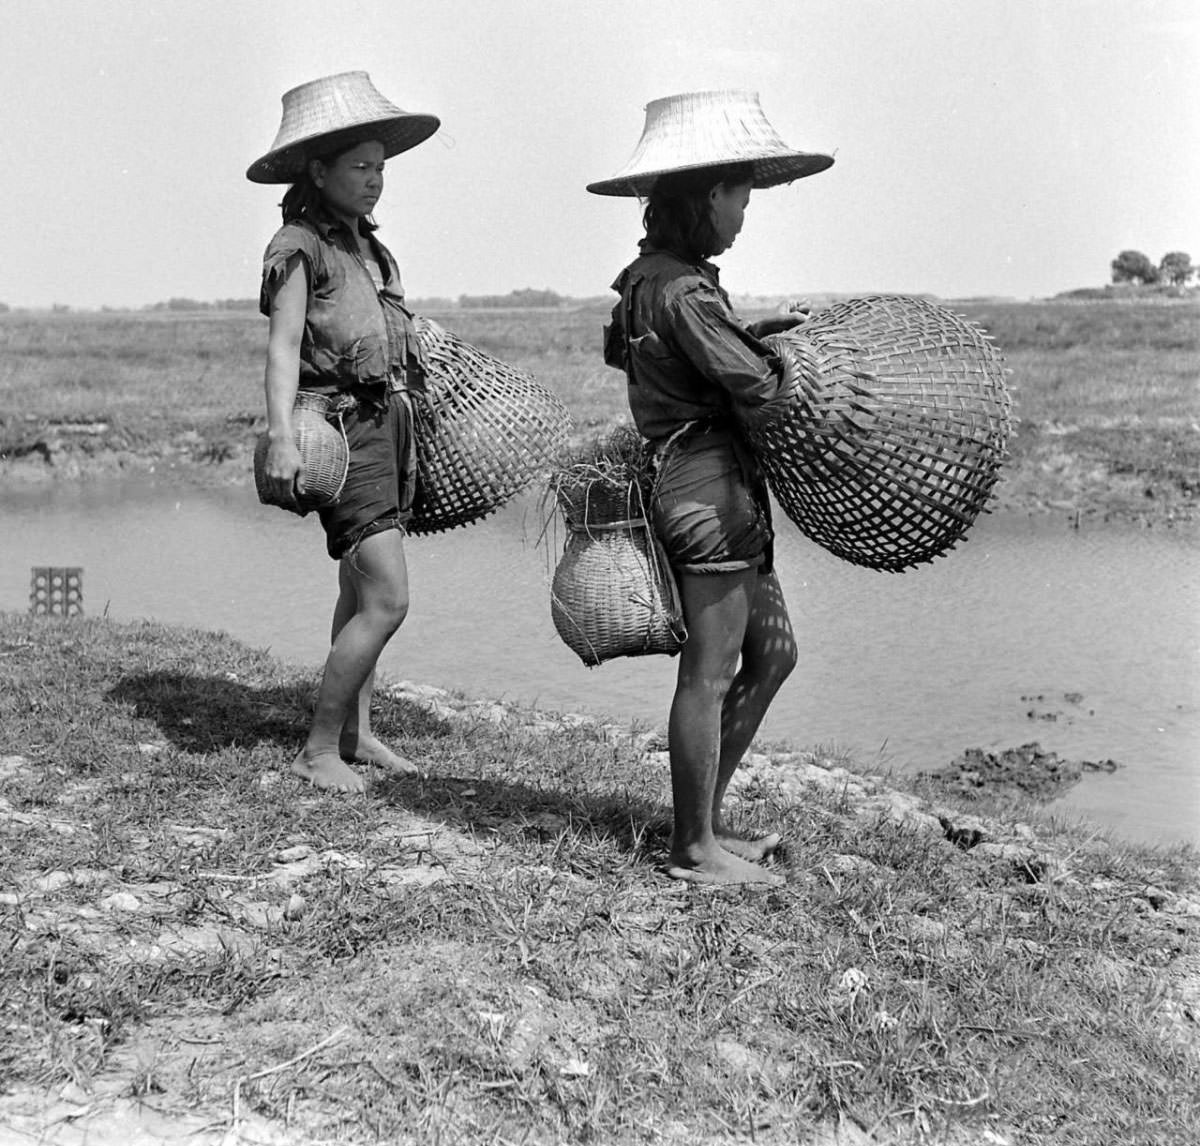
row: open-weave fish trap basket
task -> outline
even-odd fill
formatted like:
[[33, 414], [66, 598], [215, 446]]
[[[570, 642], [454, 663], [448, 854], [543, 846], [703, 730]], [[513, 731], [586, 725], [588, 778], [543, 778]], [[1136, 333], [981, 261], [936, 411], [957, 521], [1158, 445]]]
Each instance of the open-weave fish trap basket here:
[[269, 443], [267, 433], [260, 434], [256, 443], [253, 460], [254, 479], [259, 501], [267, 505], [275, 505], [303, 515], [312, 510], [336, 503], [345, 484], [349, 462], [349, 452], [342, 419], [348, 400], [339, 395], [328, 395], [301, 390], [296, 396], [292, 418], [294, 439], [304, 471], [305, 493], [297, 496], [295, 504], [286, 504], [278, 500], [266, 479], [265, 466]]
[[805, 535], [841, 559], [872, 569], [899, 572], [945, 554], [964, 537], [993, 494], [1013, 423], [1003, 360], [981, 328], [944, 307], [910, 296], [869, 296], [838, 303], [794, 329], [767, 339], [785, 362], [785, 380], [780, 395], [764, 406], [742, 413], [742, 426], [779, 504]]
[[415, 326], [426, 360], [428, 393], [432, 417], [418, 420], [417, 445], [419, 484], [418, 500], [408, 530], [416, 534], [436, 533], [481, 520], [548, 471], [565, 444], [572, 423], [564, 404], [530, 375], [474, 347], [424, 316], [415, 316]]
[[552, 578], [551, 615], [558, 635], [590, 668], [617, 657], [677, 653], [686, 639], [678, 593], [670, 567], [647, 517], [645, 485], [650, 454], [647, 445], [632, 427], [618, 427], [609, 437], [594, 444], [592, 450], [563, 461], [551, 476], [549, 489], [567, 527], [567, 541]]

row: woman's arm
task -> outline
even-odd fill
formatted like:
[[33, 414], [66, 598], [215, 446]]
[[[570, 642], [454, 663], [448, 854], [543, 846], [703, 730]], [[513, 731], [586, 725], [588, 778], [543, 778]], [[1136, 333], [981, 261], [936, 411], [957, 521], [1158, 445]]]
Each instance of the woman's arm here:
[[306, 263], [298, 256], [290, 260], [284, 275], [271, 296], [265, 382], [269, 447], [265, 461], [266, 479], [274, 486], [277, 497], [289, 504], [295, 503], [296, 494], [304, 492], [304, 474], [299, 453], [295, 445], [292, 421], [292, 412], [299, 384], [299, 361], [307, 308], [308, 287]]
[[782, 372], [778, 358], [752, 331], [742, 325], [717, 290], [709, 284], [697, 284], [677, 295], [667, 309], [672, 339], [685, 358], [704, 376], [729, 394], [734, 403], [749, 406], [761, 405], [776, 396], [780, 388]]

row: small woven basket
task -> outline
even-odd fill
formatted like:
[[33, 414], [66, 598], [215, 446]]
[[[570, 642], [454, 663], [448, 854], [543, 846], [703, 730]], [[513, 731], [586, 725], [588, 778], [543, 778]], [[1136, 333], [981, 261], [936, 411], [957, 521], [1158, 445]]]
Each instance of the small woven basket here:
[[785, 380], [780, 395], [766, 405], [741, 413], [742, 427], [782, 508], [808, 537], [838, 557], [866, 568], [898, 572], [943, 555], [962, 539], [992, 496], [1012, 428], [1011, 405], [1001, 358], [981, 328], [937, 304], [909, 296], [869, 296], [834, 305], [801, 326], [767, 340], [785, 362]]
[[419, 482], [417, 502], [408, 529], [413, 534], [437, 533], [481, 520], [550, 469], [555, 456], [564, 448], [572, 421], [563, 402], [527, 374], [483, 352], [423, 316], [415, 316], [415, 327], [425, 356], [431, 417], [418, 422], [417, 440]]
[[552, 581], [551, 614], [558, 635], [590, 668], [615, 657], [678, 653], [684, 640], [679, 603], [665, 561], [643, 520], [604, 530], [571, 532]]
[[569, 532], [551, 587], [551, 616], [559, 637], [591, 668], [615, 657], [678, 653], [687, 637], [676, 585], [665, 555], [649, 523], [645, 505], [651, 455], [647, 444], [632, 426], [621, 426], [572, 457], [564, 458], [551, 476], [549, 488]]
[[342, 417], [348, 400], [340, 395], [328, 395], [301, 390], [297, 394], [293, 410], [293, 434], [304, 470], [305, 492], [290, 504], [277, 500], [266, 478], [265, 465], [269, 444], [267, 433], [260, 434], [256, 442], [253, 463], [256, 491], [261, 504], [278, 506], [301, 515], [337, 502], [345, 483], [349, 464], [349, 453]]

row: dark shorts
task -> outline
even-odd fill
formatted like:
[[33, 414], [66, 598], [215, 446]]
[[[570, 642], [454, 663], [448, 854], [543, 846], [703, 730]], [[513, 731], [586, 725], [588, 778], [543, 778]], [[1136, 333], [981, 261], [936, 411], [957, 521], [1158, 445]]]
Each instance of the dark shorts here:
[[685, 573], [722, 573], [753, 569], [771, 572], [773, 540], [769, 502], [765, 486], [748, 451], [736, 444], [732, 432], [717, 429], [686, 434], [663, 450], [652, 509], [654, 527], [673, 567]]
[[337, 504], [317, 511], [326, 533], [328, 554], [338, 561], [350, 553], [368, 536], [393, 528], [403, 529], [411, 516], [411, 508], [402, 508], [401, 460], [408, 453], [411, 425], [408, 408], [398, 391], [386, 396], [382, 405], [363, 400], [345, 415], [344, 420], [350, 460], [346, 481]]

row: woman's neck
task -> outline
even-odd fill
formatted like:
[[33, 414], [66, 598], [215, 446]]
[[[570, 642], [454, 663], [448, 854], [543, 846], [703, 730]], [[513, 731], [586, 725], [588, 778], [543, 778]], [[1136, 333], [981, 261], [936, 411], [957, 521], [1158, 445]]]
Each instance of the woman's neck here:
[[325, 209], [329, 216], [336, 221], [345, 225], [356, 236], [361, 234], [362, 229], [360, 225], [362, 217], [345, 214], [332, 209], [326, 205]]

